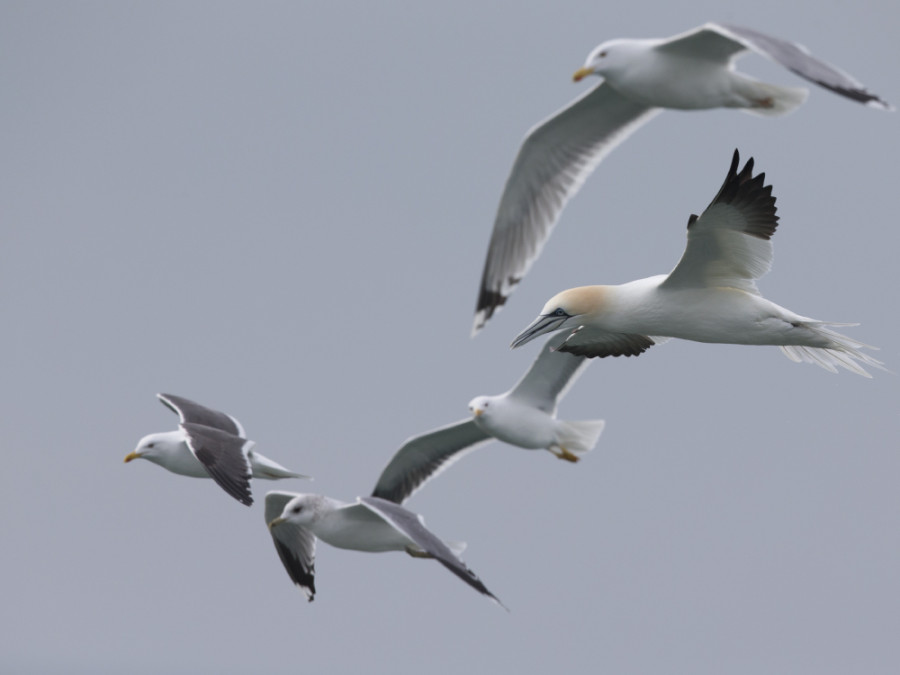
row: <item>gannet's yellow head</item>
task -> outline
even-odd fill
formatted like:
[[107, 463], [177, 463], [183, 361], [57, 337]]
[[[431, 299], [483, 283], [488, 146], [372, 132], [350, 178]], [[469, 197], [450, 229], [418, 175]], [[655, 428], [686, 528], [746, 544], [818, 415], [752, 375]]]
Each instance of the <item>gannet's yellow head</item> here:
[[537, 319], [518, 335], [511, 344], [512, 349], [518, 347], [541, 335], [566, 328], [574, 329], [581, 325], [583, 316], [599, 311], [603, 304], [605, 293], [605, 286], [585, 286], [565, 290], [557, 294], [546, 303]]

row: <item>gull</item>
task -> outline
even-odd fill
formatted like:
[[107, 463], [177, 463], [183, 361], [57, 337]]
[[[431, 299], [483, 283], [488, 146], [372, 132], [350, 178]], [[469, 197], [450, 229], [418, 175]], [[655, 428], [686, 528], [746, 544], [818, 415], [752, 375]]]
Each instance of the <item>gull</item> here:
[[836, 373], [836, 365], [866, 377], [871, 377], [857, 362], [884, 369], [881, 363], [859, 350], [864, 347], [874, 348], [832, 331], [827, 326], [855, 325], [819, 321], [795, 313], [761, 297], [754, 281], [770, 270], [773, 252], [770, 239], [776, 230], [778, 218], [771, 186], [764, 186], [765, 173], [752, 177], [753, 161], [752, 157], [738, 174], [739, 153], [735, 150], [729, 172], [720, 190], [701, 216], [689, 216], [686, 250], [672, 272], [618, 285], [585, 286], [566, 290], [550, 298], [535, 321], [516, 337], [511, 346], [516, 348], [545, 333], [566, 330], [566, 338], [558, 350], [588, 357], [637, 356], [656, 343], [671, 337], [703, 342], [779, 346], [791, 360], [811, 362]]
[[414, 557], [435, 559], [463, 581], [504, 608], [500, 601], [458, 557], [465, 544], [448, 545], [426, 528], [423, 518], [393, 501], [373, 496], [358, 498], [355, 503], [346, 503], [321, 495], [272, 491], [267, 493], [265, 501], [265, 518], [277, 552], [291, 580], [303, 590], [310, 602], [315, 598], [315, 547], [317, 538], [337, 548], [368, 552], [404, 551]]
[[803, 103], [808, 91], [759, 82], [733, 70], [736, 58], [751, 50], [774, 61], [803, 78], [850, 99], [888, 111], [893, 107], [867, 90], [851, 76], [811, 56], [804, 47], [749, 29], [727, 24], [710, 23], [666, 39], [622, 39], [606, 42], [595, 48], [573, 78], [578, 81], [589, 75], [602, 76], [603, 82], [527, 132], [500, 199], [479, 288], [472, 334], [476, 335], [495, 311], [502, 307], [540, 253], [566, 204], [606, 155], [664, 108], [692, 110], [726, 107], [763, 115], [780, 115]]
[[279, 555], [290, 577], [306, 594], [310, 601], [315, 597], [314, 558], [316, 537], [338, 548], [375, 552], [400, 550], [418, 557], [433, 557], [475, 589], [503, 605], [457, 557], [465, 546], [446, 544], [426, 529], [423, 519], [400, 505], [432, 478], [470, 451], [495, 438], [528, 449], [545, 448], [562, 459], [577, 461], [575, 453], [590, 450], [595, 444], [605, 424], [602, 420], [567, 422], [556, 419], [556, 405], [589, 362], [587, 358], [557, 351], [565, 336], [552, 336], [527, 372], [513, 388], [499, 396], [477, 396], [468, 404], [473, 417], [408, 439], [394, 455], [377, 480], [371, 496], [358, 498], [357, 502], [348, 504], [325, 496], [274, 491], [266, 495], [265, 517]]
[[234, 417], [206, 407], [185, 398], [168, 394], [157, 394], [158, 399], [180, 417], [179, 430], [146, 435], [138, 443], [136, 449], [123, 459], [126, 463], [136, 459], [146, 459], [174, 473], [187, 476], [213, 479], [230, 495], [248, 507], [253, 503], [250, 488], [250, 478], [278, 479], [289, 478], [310, 478], [306, 475], [293, 472], [253, 450], [255, 442], [247, 440], [243, 426]]
[[548, 340], [529, 369], [513, 388], [502, 394], [477, 396], [469, 402], [470, 417], [407, 440], [395, 454], [381, 474], [373, 495], [400, 502], [406, 499], [427, 481], [469, 452], [494, 439], [527, 449], [545, 449], [561, 459], [576, 463], [580, 458], [574, 453], [588, 451], [594, 447], [605, 425], [604, 420], [564, 421], [556, 418], [556, 409], [559, 402], [589, 362], [588, 358], [558, 351], [566, 335], [556, 335]]

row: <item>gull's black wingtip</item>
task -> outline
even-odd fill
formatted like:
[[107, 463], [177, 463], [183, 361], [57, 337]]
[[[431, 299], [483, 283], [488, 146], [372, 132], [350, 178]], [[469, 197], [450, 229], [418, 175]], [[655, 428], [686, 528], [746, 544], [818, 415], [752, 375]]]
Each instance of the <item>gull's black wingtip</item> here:
[[479, 293], [479, 295], [476, 305], [475, 317], [471, 334], [471, 337], [475, 337], [492, 317], [496, 311], [502, 308], [508, 297], [498, 291], [483, 286]]

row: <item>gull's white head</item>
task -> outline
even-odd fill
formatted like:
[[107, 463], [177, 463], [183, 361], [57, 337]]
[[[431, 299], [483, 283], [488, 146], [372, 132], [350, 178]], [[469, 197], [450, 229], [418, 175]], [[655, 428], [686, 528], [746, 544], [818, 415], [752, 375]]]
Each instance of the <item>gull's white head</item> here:
[[302, 526], [308, 525], [318, 517], [323, 500], [321, 495], [307, 494], [300, 494], [286, 504], [280, 516], [271, 521], [268, 525], [269, 529], [287, 523]]
[[535, 321], [517, 336], [511, 344], [512, 349], [518, 347], [541, 335], [563, 329], [575, 329], [583, 324], [585, 315], [597, 313], [602, 309], [607, 288], [603, 286], [585, 286], [570, 289], [560, 292], [548, 301]]
[[490, 396], [479, 396], [474, 398], [469, 402], [468, 407], [473, 416], [477, 418], [489, 413], [490, 406], [495, 402], [496, 397]]
[[141, 458], [164, 466], [168, 458], [183, 451], [182, 447], [185, 442], [185, 434], [180, 430], [167, 432], [162, 432], [148, 435], [141, 438], [135, 449], [124, 458], [125, 463]]
[[596, 75], [606, 77], [618, 74], [634, 61], [635, 57], [646, 50], [645, 40], [617, 39], [602, 43], [590, 52], [583, 67], [577, 70], [573, 75], [573, 80], [577, 82], [590, 75]]

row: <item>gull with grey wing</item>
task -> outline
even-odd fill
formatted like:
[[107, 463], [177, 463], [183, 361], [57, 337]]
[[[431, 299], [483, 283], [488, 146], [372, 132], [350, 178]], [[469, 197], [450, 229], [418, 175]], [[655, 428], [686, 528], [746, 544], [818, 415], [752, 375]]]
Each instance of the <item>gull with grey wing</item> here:
[[501, 308], [539, 256], [564, 207], [607, 154], [663, 109], [697, 110], [725, 107], [763, 115], [778, 115], [794, 109], [806, 99], [807, 91], [760, 82], [734, 70], [736, 58], [751, 51], [777, 62], [800, 77], [857, 102], [890, 111], [892, 107], [842, 71], [814, 57], [803, 46], [732, 24], [709, 23], [666, 39], [620, 39], [602, 43], [591, 52], [584, 66], [573, 75], [576, 82], [589, 75], [602, 76], [603, 82], [530, 130], [524, 139], [503, 190], [494, 223], [479, 288], [472, 334], [476, 334], [497, 310]]

